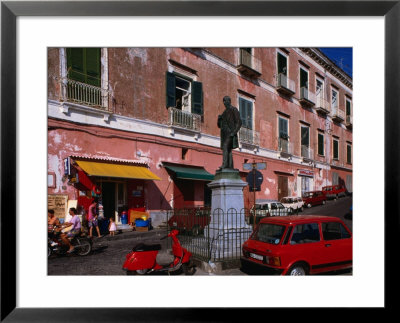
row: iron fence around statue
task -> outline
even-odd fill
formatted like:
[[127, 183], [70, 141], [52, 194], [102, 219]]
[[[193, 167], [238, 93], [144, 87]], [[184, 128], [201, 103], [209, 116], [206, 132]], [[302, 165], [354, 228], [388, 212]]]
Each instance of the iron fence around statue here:
[[214, 209], [211, 214], [211, 209], [203, 207], [201, 208], [190, 208], [169, 210], [167, 213], [167, 227], [168, 231], [176, 229], [180, 232], [178, 238], [183, 246], [191, 252], [195, 258], [206, 262], [210, 261], [215, 262], [236, 260], [240, 259], [242, 245], [249, 237], [252, 232], [255, 225], [265, 216], [283, 216], [288, 214], [285, 213], [263, 214], [247, 209], [236, 210], [231, 208], [225, 212], [221, 209]]

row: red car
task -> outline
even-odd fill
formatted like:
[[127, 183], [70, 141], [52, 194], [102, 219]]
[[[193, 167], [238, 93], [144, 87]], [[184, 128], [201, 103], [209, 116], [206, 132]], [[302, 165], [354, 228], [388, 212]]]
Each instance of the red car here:
[[305, 192], [303, 195], [304, 206], [308, 207], [309, 208], [316, 205], [324, 205], [326, 202], [327, 198], [323, 193], [322, 191], [313, 191], [309, 192]]
[[352, 268], [352, 233], [339, 218], [324, 216], [310, 215], [304, 216], [270, 217], [262, 219], [253, 232], [248, 240], [243, 244], [241, 262], [243, 268], [257, 267], [261, 266], [281, 275], [304, 275], [320, 273]]
[[322, 189], [322, 191], [327, 198], [336, 199], [339, 197], [345, 196], [346, 194], [346, 188], [342, 186], [338, 185], [333, 185], [329, 186], [324, 186]]

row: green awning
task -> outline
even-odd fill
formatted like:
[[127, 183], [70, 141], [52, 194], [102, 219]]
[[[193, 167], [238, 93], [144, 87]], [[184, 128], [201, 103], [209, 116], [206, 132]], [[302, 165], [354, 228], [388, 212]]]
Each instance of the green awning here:
[[214, 179], [214, 175], [208, 172], [203, 168], [188, 167], [170, 166], [165, 165], [165, 168], [175, 173], [176, 177], [181, 179], [198, 180], [211, 181]]

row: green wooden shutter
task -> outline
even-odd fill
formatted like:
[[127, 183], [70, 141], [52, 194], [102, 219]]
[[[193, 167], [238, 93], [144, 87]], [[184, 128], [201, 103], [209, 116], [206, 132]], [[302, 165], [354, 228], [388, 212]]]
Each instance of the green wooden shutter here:
[[282, 118], [279, 118], [279, 134], [280, 138], [288, 139], [288, 131], [287, 120]]
[[334, 159], [338, 159], [339, 155], [338, 157], [338, 142], [337, 140], [333, 140], [333, 157]]
[[85, 55], [86, 63], [85, 61], [86, 69], [86, 83], [89, 84], [99, 87], [101, 86], [101, 49], [99, 48], [86, 48]]
[[176, 85], [175, 76], [173, 73], [167, 72], [166, 75], [166, 106], [169, 107], [175, 107], [176, 103], [176, 95], [175, 97]]
[[84, 83], [89, 84], [100, 87], [101, 83], [101, 48], [67, 48], [67, 58], [68, 78]]
[[347, 145], [347, 163], [350, 164], [351, 164], [351, 146], [349, 145]]
[[68, 74], [68, 78], [81, 82], [85, 82], [84, 63], [84, 49], [82, 48], [67, 48], [67, 62]]
[[242, 122], [242, 127], [249, 129], [253, 129], [253, 123], [252, 125], [253, 118], [252, 113], [253, 115], [253, 103], [250, 101], [240, 98], [239, 99], [239, 109], [240, 115]]
[[324, 136], [322, 134], [318, 134], [318, 154], [320, 155], [324, 155]]
[[351, 102], [347, 100], [346, 101], [346, 115], [351, 115]]
[[202, 83], [200, 82], [193, 81], [192, 84], [192, 113], [203, 115], [203, 96]]
[[253, 129], [253, 103], [251, 101], [247, 101], [247, 128], [249, 129]]

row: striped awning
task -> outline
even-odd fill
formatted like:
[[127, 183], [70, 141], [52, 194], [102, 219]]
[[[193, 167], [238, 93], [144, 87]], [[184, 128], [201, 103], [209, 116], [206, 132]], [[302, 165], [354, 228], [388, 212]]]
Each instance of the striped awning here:
[[134, 165], [120, 164], [101, 162], [88, 161], [84, 160], [74, 160], [88, 175], [93, 176], [107, 177], [124, 178], [138, 179], [151, 180], [162, 180], [153, 173], [146, 167], [138, 166]]

